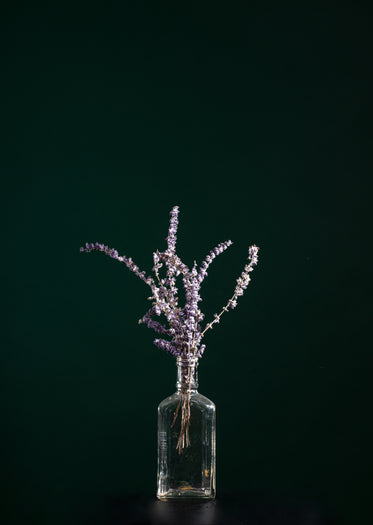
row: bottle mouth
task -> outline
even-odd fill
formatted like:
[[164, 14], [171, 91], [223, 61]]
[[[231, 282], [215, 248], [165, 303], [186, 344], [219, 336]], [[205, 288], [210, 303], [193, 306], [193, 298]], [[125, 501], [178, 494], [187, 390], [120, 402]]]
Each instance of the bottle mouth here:
[[181, 356], [177, 357], [177, 364], [183, 366], [194, 366], [198, 364], [199, 358], [195, 356], [190, 356], [188, 357], [184, 356], [180, 357]]
[[178, 374], [177, 385], [178, 391], [189, 392], [197, 390], [198, 384], [198, 358], [194, 356], [190, 357], [180, 356], [177, 359]]

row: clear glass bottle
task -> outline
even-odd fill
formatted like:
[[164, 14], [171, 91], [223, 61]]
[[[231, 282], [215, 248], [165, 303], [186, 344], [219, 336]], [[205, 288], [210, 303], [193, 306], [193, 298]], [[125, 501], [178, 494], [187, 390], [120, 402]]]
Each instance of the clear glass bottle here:
[[[198, 384], [197, 374], [198, 358], [185, 359], [178, 357], [177, 362], [177, 391], [172, 395], [161, 402], [158, 407], [158, 450], [157, 497], [161, 500], [186, 499], [200, 499], [207, 500], [215, 498], [215, 450], [216, 446], [215, 413], [215, 403], [197, 392]], [[188, 432], [189, 445], [178, 449], [182, 421], [180, 405], [183, 396], [188, 396], [190, 420]], [[188, 378], [187, 383], [184, 378]]]

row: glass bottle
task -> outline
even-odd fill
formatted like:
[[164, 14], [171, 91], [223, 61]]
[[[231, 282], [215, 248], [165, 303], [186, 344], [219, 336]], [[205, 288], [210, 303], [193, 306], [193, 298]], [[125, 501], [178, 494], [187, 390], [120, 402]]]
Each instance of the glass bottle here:
[[[177, 357], [177, 391], [172, 395], [161, 402], [158, 407], [158, 448], [157, 497], [161, 500], [186, 499], [200, 499], [207, 500], [215, 498], [215, 432], [215, 404], [204, 396], [198, 393], [198, 381], [197, 374], [198, 358], [192, 357], [186, 358]], [[187, 429], [186, 438], [180, 441], [182, 434], [182, 412], [181, 408], [183, 401], [187, 401], [187, 413], [189, 417], [189, 424]]]

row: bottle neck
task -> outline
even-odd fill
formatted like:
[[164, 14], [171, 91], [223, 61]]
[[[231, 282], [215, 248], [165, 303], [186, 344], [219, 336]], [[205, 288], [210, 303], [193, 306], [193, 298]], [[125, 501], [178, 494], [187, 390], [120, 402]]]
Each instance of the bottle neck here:
[[177, 389], [177, 393], [190, 391], [192, 393], [197, 392], [198, 384], [198, 375], [197, 371], [198, 365], [198, 358], [192, 357], [187, 358], [177, 357], [177, 381], [176, 385]]

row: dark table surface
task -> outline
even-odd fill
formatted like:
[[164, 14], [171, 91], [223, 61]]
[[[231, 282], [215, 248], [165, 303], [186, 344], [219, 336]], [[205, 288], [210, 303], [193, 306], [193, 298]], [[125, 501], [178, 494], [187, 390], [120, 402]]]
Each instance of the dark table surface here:
[[97, 523], [104, 523], [110, 525], [222, 525], [273, 525], [335, 525], [341, 522], [319, 505], [311, 501], [304, 501], [288, 498], [261, 497], [259, 498], [244, 494], [236, 495], [222, 493], [215, 501], [204, 502], [192, 501], [164, 502], [159, 501], [154, 497], [149, 497], [142, 495], [113, 496], [108, 498], [97, 519]]

